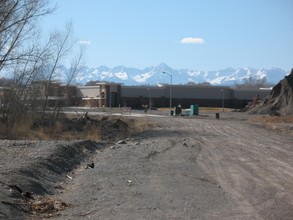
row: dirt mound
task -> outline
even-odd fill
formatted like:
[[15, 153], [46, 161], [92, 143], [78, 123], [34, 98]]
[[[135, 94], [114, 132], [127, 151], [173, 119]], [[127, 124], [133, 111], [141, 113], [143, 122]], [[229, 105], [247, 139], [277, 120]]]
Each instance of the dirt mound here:
[[[47, 141], [33, 146], [29, 146], [23, 142], [13, 147], [24, 154], [26, 158], [18, 161], [17, 157], [22, 155], [15, 155], [15, 158], [9, 160], [1, 157], [1, 165], [4, 165], [0, 170], [0, 195], [1, 199], [0, 208], [0, 220], [3, 215], [8, 220], [12, 215], [14, 219], [21, 219], [25, 213], [32, 214], [49, 214], [54, 213], [64, 208], [68, 205], [48, 196], [53, 195], [60, 189], [62, 189], [62, 184], [66, 179], [71, 180], [74, 170], [84, 163], [91, 160], [97, 150], [101, 150], [106, 145], [92, 141], [87, 140], [65, 144], [65, 142], [50, 147]], [[1, 146], [0, 150], [6, 149], [5, 146]]]
[[131, 122], [125, 122], [123, 119], [114, 117], [106, 117], [108, 116], [101, 118], [101, 126], [102, 132], [101, 130], [102, 138], [102, 139], [111, 141], [126, 138], [128, 134], [129, 123]]
[[293, 115], [293, 69], [292, 69], [290, 74], [287, 76], [282, 80], [275, 86], [273, 88], [269, 96], [262, 102], [254, 108], [248, 112], [251, 114], [260, 114], [281, 115]]

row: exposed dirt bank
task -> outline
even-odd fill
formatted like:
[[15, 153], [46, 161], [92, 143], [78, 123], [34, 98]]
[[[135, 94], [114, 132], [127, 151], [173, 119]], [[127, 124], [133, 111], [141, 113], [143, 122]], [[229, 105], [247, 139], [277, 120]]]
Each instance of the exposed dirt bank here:
[[[14, 141], [2, 140], [0, 143], [0, 162], [0, 196], [1, 200], [0, 209], [0, 218], [22, 219], [25, 213], [35, 214], [34, 206], [35, 202], [41, 201], [40, 196], [53, 195], [57, 189], [62, 189], [66, 181], [66, 177], [68, 178], [81, 163], [91, 160], [96, 151], [101, 149], [105, 145], [90, 141], [72, 142], [42, 141]], [[54, 212], [58, 210], [50, 210]]]

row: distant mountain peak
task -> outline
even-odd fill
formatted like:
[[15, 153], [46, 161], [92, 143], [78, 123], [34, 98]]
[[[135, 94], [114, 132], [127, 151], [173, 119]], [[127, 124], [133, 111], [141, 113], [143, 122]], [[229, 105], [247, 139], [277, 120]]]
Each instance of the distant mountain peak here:
[[[104, 65], [96, 68], [92, 68], [85, 66], [80, 68], [75, 81], [81, 84], [85, 84], [89, 81], [107, 81], [125, 84], [126, 85], [155, 85], [159, 83], [169, 83], [171, 79], [162, 72], [165, 72], [171, 74], [173, 79], [173, 84], [201, 83], [209, 83], [213, 85], [219, 85], [232, 86], [243, 83], [244, 80], [249, 78], [260, 79], [266, 78], [266, 82], [273, 84], [277, 83], [289, 73], [289, 72], [276, 67], [269, 69], [255, 69], [246, 67], [244, 68], [237, 68], [229, 67], [224, 69], [211, 71], [204, 71], [188, 69], [174, 69], [166, 64], [161, 62], [159, 65], [140, 69], [125, 66], [121, 65], [111, 68]], [[68, 69], [64, 68], [62, 69], [64, 76], [61, 74], [60, 79], [64, 78]]]

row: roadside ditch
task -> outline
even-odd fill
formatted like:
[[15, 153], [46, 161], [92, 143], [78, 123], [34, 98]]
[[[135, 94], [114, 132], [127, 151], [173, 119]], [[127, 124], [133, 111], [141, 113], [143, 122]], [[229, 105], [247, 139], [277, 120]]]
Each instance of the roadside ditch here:
[[1, 199], [0, 218], [10, 219], [25, 219], [25, 216], [30, 215], [44, 215], [49, 216], [71, 205], [63, 203], [63, 202], [53, 197], [57, 190], [62, 190], [64, 184], [71, 179], [75, 169], [84, 164], [88, 164], [92, 166], [91, 161], [92, 157], [100, 150], [107, 146], [107, 143], [102, 142], [100, 143], [93, 141], [88, 140], [65, 144], [59, 144], [54, 147], [54, 149], [49, 149], [43, 146], [38, 146], [51, 152], [48, 156], [42, 157], [42, 152], [35, 158], [28, 163], [22, 164], [20, 162], [18, 169], [11, 169], [7, 168], [5, 172], [1, 172], [1, 178], [0, 182], [1, 190]]

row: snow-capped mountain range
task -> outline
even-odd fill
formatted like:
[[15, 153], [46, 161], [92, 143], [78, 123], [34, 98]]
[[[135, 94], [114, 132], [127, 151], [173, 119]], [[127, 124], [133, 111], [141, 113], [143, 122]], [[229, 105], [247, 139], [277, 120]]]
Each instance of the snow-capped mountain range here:
[[[266, 78], [266, 82], [270, 84], [276, 84], [290, 72], [279, 68], [265, 69], [241, 68], [228, 68], [216, 71], [204, 71], [184, 69], [174, 69], [163, 63], [162, 63], [157, 66], [149, 67], [143, 69], [131, 68], [123, 66], [117, 66], [113, 68], [110, 68], [106, 66], [102, 66], [95, 68], [84, 66], [80, 68], [75, 79], [76, 83], [83, 85], [90, 81], [104, 81], [109, 82], [122, 83], [125, 85], [156, 85], [162, 83], [170, 83], [171, 75], [172, 75], [172, 84], [181, 84], [194, 83], [198, 84], [203, 83], [209, 83], [213, 85], [220, 85], [233, 86], [237, 84], [242, 84], [247, 79], [261, 79]], [[60, 79], [65, 81], [65, 76], [68, 69], [63, 67], [60, 73]]]

